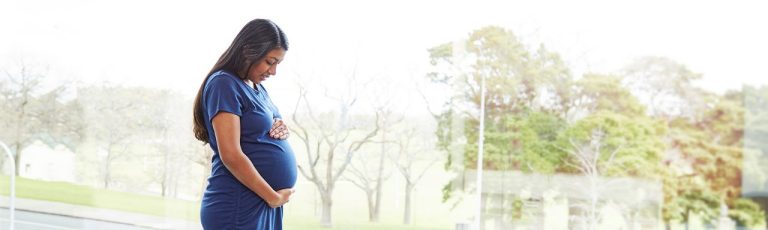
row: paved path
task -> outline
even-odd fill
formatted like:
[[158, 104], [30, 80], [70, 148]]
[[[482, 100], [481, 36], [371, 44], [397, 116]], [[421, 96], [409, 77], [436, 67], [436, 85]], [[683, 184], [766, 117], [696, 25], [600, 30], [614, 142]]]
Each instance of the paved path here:
[[[19, 210], [16, 209], [14, 225], [16, 230], [66, 230], [89, 229], [131, 230], [146, 230], [151, 229], [133, 225], [79, 218], [75, 217], [39, 213]], [[0, 229], [9, 229], [9, 211], [6, 209], [0, 209]]]
[[[203, 229], [198, 222], [161, 217], [157, 216], [83, 206], [63, 203], [16, 198], [16, 210], [25, 212], [17, 212], [16, 221], [29, 221], [28, 225], [38, 224], [62, 227], [61, 229], [194, 229]], [[0, 208], [4, 208], [0, 215], [0, 229], [7, 229], [9, 215], [7, 208], [9, 203], [8, 197], [0, 196]], [[133, 227], [135, 228], [93, 228], [89, 225], [83, 225], [85, 223], [92, 223], [88, 221], [105, 222], [116, 224], [115, 226]], [[80, 219], [81, 225], [64, 225], [70, 221], [66, 218], [73, 219]], [[46, 228], [24, 228], [27, 229], [58, 229], [56, 228]], [[40, 216], [34, 215], [35, 213], [44, 215]], [[56, 217], [66, 217], [64, 219]], [[15, 226], [22, 226], [18, 224]]]

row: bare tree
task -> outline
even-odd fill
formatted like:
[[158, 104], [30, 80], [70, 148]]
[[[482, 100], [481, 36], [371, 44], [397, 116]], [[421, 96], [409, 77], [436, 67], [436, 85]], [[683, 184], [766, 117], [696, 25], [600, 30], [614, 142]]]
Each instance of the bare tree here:
[[96, 141], [102, 147], [97, 154], [103, 159], [101, 165], [101, 181], [103, 188], [109, 188], [112, 181], [112, 171], [111, 167], [114, 162], [125, 157], [131, 145], [135, 142], [134, 137], [141, 132], [138, 130], [140, 123], [136, 121], [136, 114], [143, 113], [138, 107], [142, 102], [133, 98], [141, 96], [141, 92], [137, 92], [126, 88], [110, 86], [102, 86], [100, 87], [91, 87], [80, 89], [78, 98], [85, 107], [85, 119], [89, 120], [88, 125], [89, 137]]
[[573, 158], [576, 163], [566, 162], [566, 164], [576, 169], [583, 174], [588, 183], [582, 187], [583, 192], [589, 197], [585, 203], [575, 203], [573, 206], [584, 211], [582, 220], [587, 229], [596, 229], [600, 221], [600, 214], [598, 205], [601, 200], [601, 194], [606, 187], [610, 186], [608, 182], [602, 180], [606, 169], [614, 165], [615, 154], [621, 149], [621, 145], [609, 152], [607, 160], [601, 160], [604, 145], [603, 141], [606, 134], [603, 130], [598, 128], [591, 131], [591, 138], [585, 143], [579, 143], [573, 139], [569, 140], [572, 150], [565, 150]]
[[405, 193], [403, 219], [403, 224], [410, 224], [412, 215], [412, 198], [413, 190], [426, 173], [439, 159], [436, 155], [430, 153], [428, 145], [419, 137], [417, 128], [409, 128], [400, 135], [397, 142], [398, 150], [396, 155], [390, 155], [391, 159], [395, 164], [398, 170], [405, 180]]
[[[304, 144], [307, 160], [307, 165], [299, 165], [300, 173], [315, 185], [319, 191], [322, 202], [322, 212], [321, 223], [325, 226], [332, 226], [331, 216], [332, 196], [336, 183], [350, 164], [353, 158], [365, 144], [372, 143], [374, 136], [380, 131], [380, 111], [376, 111], [375, 117], [355, 116], [349, 112], [356, 103], [358, 98], [354, 92], [334, 99], [326, 93], [326, 96], [333, 99], [339, 106], [340, 111], [317, 114], [313, 113], [312, 104], [307, 96], [307, 91], [301, 86], [300, 93], [292, 118], [294, 123], [291, 127], [292, 131]], [[301, 114], [305, 117], [299, 118], [299, 107], [303, 108], [307, 111]]]
[[181, 99], [181, 96], [167, 90], [153, 90], [144, 94], [149, 96], [143, 99], [142, 110], [147, 111], [146, 115], [138, 117], [142, 129], [146, 130], [146, 135], [151, 136], [149, 143], [153, 146], [156, 151], [150, 153], [148, 157], [155, 159], [158, 165], [154, 167], [152, 174], [154, 181], [160, 185], [162, 196], [171, 197], [177, 197], [180, 178], [183, 174], [184, 170], [182, 169], [187, 162], [194, 161], [194, 155], [200, 155], [200, 151], [188, 150], [185, 146], [189, 145], [191, 140], [190, 136], [178, 135], [181, 133], [189, 133], [189, 126], [192, 122], [191, 117], [187, 114], [178, 111], [190, 111], [192, 103]]
[[664, 57], [651, 57], [641, 57], [624, 67], [623, 72], [624, 77], [623, 82], [637, 98], [644, 102], [651, 116], [666, 118], [677, 116], [696, 117], [705, 106], [706, 102], [704, 93], [693, 85], [695, 81], [701, 78], [702, 74], [693, 72], [686, 66], [671, 59]]
[[[181, 133], [190, 133], [192, 121], [190, 116], [182, 111], [192, 111], [192, 102], [172, 91], [166, 90], [147, 90], [142, 97], [133, 99], [139, 103], [134, 110], [139, 111], [135, 118], [141, 134], [145, 138], [136, 142], [140, 144], [144, 143], [151, 148], [143, 154], [131, 153], [147, 159], [144, 164], [152, 165], [145, 168], [149, 177], [151, 185], [160, 185], [160, 195], [166, 197], [179, 197], [179, 187], [185, 176], [185, 170], [189, 170], [189, 166], [202, 161], [200, 157], [206, 153], [195, 147], [201, 143]], [[201, 166], [206, 167], [204, 163], [200, 162]]]
[[[358, 157], [353, 160], [349, 167], [349, 174], [345, 177], [347, 182], [348, 181], [360, 189], [366, 194], [369, 217], [369, 221], [374, 222], [378, 222], [380, 217], [380, 211], [382, 195], [383, 182], [387, 180], [391, 175], [391, 170], [387, 172], [385, 170], [385, 165], [386, 153], [381, 153], [377, 154], [372, 149], [363, 154], [366, 155], [365, 159]], [[382, 151], [386, 151], [386, 144], [381, 144]], [[373, 157], [379, 157], [374, 159]]]
[[11, 113], [9, 117], [8, 123], [12, 128], [11, 132], [7, 132], [10, 136], [10, 144], [14, 154], [16, 168], [15, 175], [19, 175], [20, 168], [18, 164], [20, 161], [20, 151], [34, 140], [34, 133], [38, 131], [39, 127], [37, 118], [29, 115], [34, 97], [33, 92], [39, 88], [44, 75], [32, 73], [25, 64], [22, 63], [19, 73], [13, 74], [6, 71], [6, 74], [9, 80], [8, 84], [11, 90], [7, 91], [6, 101], [5, 105], [9, 107], [7, 111]]
[[81, 137], [83, 129], [80, 118], [81, 108], [76, 102], [64, 101], [63, 96], [70, 84], [61, 84], [46, 91], [43, 83], [47, 75], [39, 68], [31, 67], [22, 60], [17, 72], [5, 71], [6, 78], [0, 80], [0, 107], [3, 112], [0, 116], [0, 122], [6, 131], [0, 133], [0, 140], [8, 143], [13, 152], [16, 168], [15, 175], [19, 175], [20, 169], [18, 164], [21, 157], [20, 151], [36, 140], [44, 140], [48, 143], [61, 143], [70, 148], [74, 148]]
[[393, 116], [393, 111], [384, 108], [390, 107], [386, 105], [380, 106], [378, 111], [382, 111], [381, 118], [382, 127], [379, 136], [380, 140], [377, 144], [381, 147], [378, 155], [375, 150], [371, 149], [365, 153], [366, 158], [356, 158], [350, 166], [350, 175], [346, 176], [346, 180], [350, 182], [365, 192], [369, 211], [369, 221], [374, 222], [378, 222], [380, 218], [383, 191], [383, 184], [387, 179], [391, 177], [393, 170], [387, 170], [387, 164], [385, 164], [390, 154], [389, 146], [395, 142], [390, 140], [388, 135], [392, 130], [388, 127], [393, 127], [404, 120], [402, 116]]
[[188, 160], [200, 166], [202, 166], [203, 170], [203, 176], [200, 180], [200, 182], [198, 190], [199, 194], [198, 198], [202, 199], [202, 195], [205, 190], [208, 183], [207, 180], [211, 172], [213, 151], [208, 145], [202, 145], [195, 139], [190, 142], [184, 146], [187, 146], [186, 151], [184, 151], [190, 153], [190, 154], [185, 155]]

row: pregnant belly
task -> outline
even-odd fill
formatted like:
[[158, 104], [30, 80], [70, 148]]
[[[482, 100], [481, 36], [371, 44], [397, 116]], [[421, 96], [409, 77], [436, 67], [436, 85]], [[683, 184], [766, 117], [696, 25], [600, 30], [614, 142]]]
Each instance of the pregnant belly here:
[[287, 148], [275, 146], [263, 148], [259, 151], [250, 152], [246, 154], [253, 164], [259, 173], [273, 189], [277, 190], [281, 189], [294, 187], [297, 179], [297, 167], [294, 154], [290, 147]]

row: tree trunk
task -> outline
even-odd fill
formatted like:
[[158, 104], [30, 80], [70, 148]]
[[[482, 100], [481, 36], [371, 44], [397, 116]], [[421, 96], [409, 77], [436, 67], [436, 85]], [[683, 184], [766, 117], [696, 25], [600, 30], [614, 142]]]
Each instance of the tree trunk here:
[[380, 218], [381, 201], [382, 197], [382, 191], [381, 180], [380, 178], [378, 183], [377, 181], [377, 184], [375, 194], [375, 200], [372, 212], [371, 221], [372, 222], [378, 222]]
[[327, 157], [325, 177], [325, 181], [327, 182], [327, 188], [322, 192], [321, 196], [323, 204], [322, 211], [322, 215], [321, 222], [322, 226], [327, 227], [332, 227], [332, 197], [334, 186], [335, 181], [333, 179], [333, 175], [332, 171], [334, 162], [333, 154], [329, 154]]
[[373, 222], [377, 221], [378, 217], [376, 215], [375, 210], [376, 208], [374, 200], [374, 196], [373, 192], [375, 191], [367, 190], [366, 193], [369, 215], [369, 221], [372, 222]]
[[167, 197], [167, 185], [165, 181], [164, 180], [161, 184], [161, 196], [163, 197]]
[[385, 139], [386, 133], [386, 129], [382, 129], [382, 150], [379, 163], [377, 178], [376, 183], [375, 198], [375, 202], [373, 212], [370, 221], [373, 222], [378, 222], [380, 214], [381, 206], [383, 177], [384, 164], [386, 153], [386, 137]]
[[[22, 131], [25, 127], [26, 106], [28, 103], [28, 96], [25, 90], [22, 87], [22, 91], [24, 91], [23, 98], [24, 98], [21, 105], [20, 111], [16, 125], [16, 137], [14, 145], [15, 149], [14, 162], [12, 162], [15, 166], [15, 172], [14, 172], [16, 176], [20, 176], [20, 159], [22, 144], [23, 142]], [[26, 81], [26, 78], [22, 79]]]
[[168, 197], [170, 194], [171, 181], [170, 168], [171, 161], [169, 152], [167, 148], [163, 148], [163, 152], [164, 158], [162, 175], [161, 188], [162, 189], [161, 193], [162, 197]]
[[171, 181], [170, 185], [169, 185], [171, 189], [170, 193], [172, 197], [177, 198], [179, 198], [179, 185], [181, 180], [179, 179], [180, 175], [179, 165], [177, 164], [172, 164], [171, 175]]
[[407, 182], [405, 188], [405, 200], [404, 211], [403, 224], [407, 224], [406, 225], [411, 223], [411, 210], [412, 212], [411, 202], [412, 196], [411, 198], [413, 188], [414, 186], [410, 183]]
[[327, 191], [323, 191], [323, 194], [321, 194], [322, 206], [322, 213], [321, 222], [322, 226], [327, 227], [331, 227], [332, 225], [331, 213], [332, 203], [331, 196], [332, 198], [332, 189], [328, 189]]
[[[103, 187], [104, 189], [108, 189], [109, 187], [109, 183], [110, 177], [109, 172], [110, 171], [106, 170], [103, 183]], [[109, 168], [107, 167], [105, 166], [105, 168]]]
[[109, 183], [111, 175], [110, 174], [111, 153], [112, 152], [107, 152], [107, 154], [105, 158], [104, 166], [103, 167], [104, 173], [103, 184], [103, 188], [108, 189], [109, 187]]
[[14, 172], [16, 176], [20, 176], [21, 167], [20, 162], [20, 158], [21, 152], [20, 154], [21, 143], [19, 142], [18, 141], [15, 145], [15, 151], [14, 158], [14, 162], [11, 162], [14, 164], [15, 168], [15, 172]]

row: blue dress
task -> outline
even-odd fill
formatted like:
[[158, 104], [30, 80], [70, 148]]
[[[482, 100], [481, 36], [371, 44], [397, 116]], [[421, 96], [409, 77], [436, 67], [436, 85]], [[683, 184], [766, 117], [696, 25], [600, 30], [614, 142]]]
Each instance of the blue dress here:
[[201, 223], [205, 229], [220, 230], [239, 229], [282, 230], [283, 207], [272, 208], [254, 192], [238, 181], [224, 165], [219, 155], [216, 137], [210, 119], [219, 112], [228, 112], [239, 116], [241, 129], [241, 148], [260, 174], [273, 189], [278, 190], [286, 188], [291, 188], [295, 185], [297, 177], [297, 167], [294, 153], [287, 141], [272, 138], [267, 134], [274, 122], [274, 118], [282, 118], [263, 87], [260, 84], [256, 90], [234, 75], [225, 71], [218, 71], [211, 75], [205, 84], [202, 99], [203, 108], [211, 147], [214, 152], [212, 159], [212, 169], [208, 185], [202, 199], [201, 210]]

